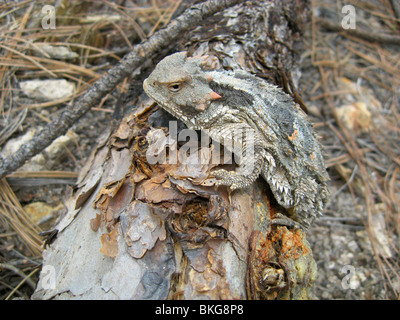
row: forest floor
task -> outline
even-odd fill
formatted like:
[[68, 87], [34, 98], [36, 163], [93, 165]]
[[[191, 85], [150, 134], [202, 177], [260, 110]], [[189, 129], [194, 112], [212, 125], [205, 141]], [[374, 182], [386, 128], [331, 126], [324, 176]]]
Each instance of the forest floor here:
[[[400, 60], [399, 48], [400, 12], [394, 1], [386, 0], [345, 1], [351, 6], [342, 12], [344, 5], [338, 0], [312, 0], [310, 4], [313, 18], [305, 25], [304, 44], [300, 62], [301, 77], [298, 84], [310, 117], [325, 149], [326, 163], [331, 179], [331, 199], [322, 218], [316, 221], [307, 233], [318, 267], [318, 277], [314, 294], [315, 299], [400, 299], [399, 239], [400, 225]], [[104, 0], [95, 3], [67, 1], [56, 10], [59, 26], [55, 29], [40, 26], [41, 19], [40, 10], [48, 1], [15, 1], [0, 5], [0, 49], [2, 53], [0, 60], [0, 147], [3, 155], [14, 152], [17, 147], [34, 136], [37, 131], [59, 115], [63, 107], [70, 104], [138, 42], [169, 22], [177, 11], [181, 1], [147, 1], [154, 6], [136, 6], [134, 1], [126, 1], [126, 8]], [[131, 85], [124, 82], [98, 106], [90, 111], [73, 126], [67, 135], [40, 156], [35, 157], [18, 172], [10, 175], [0, 184], [0, 299], [29, 298], [36, 284], [41, 264], [41, 240], [38, 233], [49, 228], [64, 211], [63, 203], [68, 196], [75, 178], [97, 143], [97, 138], [115, 122], [115, 108], [120, 107], [120, 97]], [[27, 81], [47, 77], [67, 80], [61, 85], [72, 90], [49, 97], [43, 96], [39, 86], [59, 88], [60, 83], [34, 83]], [[356, 25], [352, 26], [351, 13], [354, 8]], [[343, 25], [352, 27], [344, 30]]]
[[[304, 38], [305, 50], [301, 63], [301, 93], [326, 151], [326, 162], [332, 181], [331, 198], [324, 215], [313, 227], [308, 234], [319, 270], [315, 294], [318, 299], [398, 299], [400, 290], [399, 263], [399, 174], [399, 90], [400, 78], [398, 46], [380, 41], [381, 34], [389, 34], [395, 30], [399, 31], [399, 21], [388, 1], [349, 1], [355, 10], [355, 28], [361, 35], [355, 33], [350, 29], [343, 29], [342, 25], [347, 23], [348, 11], [342, 12], [340, 1], [324, 1], [313, 3], [313, 17]], [[330, 119], [325, 122], [317, 119]]]

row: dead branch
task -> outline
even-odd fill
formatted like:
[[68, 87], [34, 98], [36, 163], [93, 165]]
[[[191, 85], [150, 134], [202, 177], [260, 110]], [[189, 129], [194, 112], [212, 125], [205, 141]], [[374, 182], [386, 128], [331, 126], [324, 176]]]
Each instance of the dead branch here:
[[348, 35], [356, 37], [365, 40], [373, 42], [377, 42], [387, 44], [391, 44], [400, 45], [400, 36], [388, 34], [378, 33], [360, 30], [361, 29], [350, 29], [344, 30], [342, 26], [325, 19], [320, 19], [319, 22], [322, 27], [330, 31], [343, 33], [341, 34]]

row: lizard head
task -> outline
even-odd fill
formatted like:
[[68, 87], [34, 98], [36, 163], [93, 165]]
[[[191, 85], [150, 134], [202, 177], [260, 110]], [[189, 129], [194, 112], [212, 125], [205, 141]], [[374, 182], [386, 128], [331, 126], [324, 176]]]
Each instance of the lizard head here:
[[143, 86], [146, 93], [163, 108], [175, 116], [184, 121], [207, 109], [211, 101], [221, 98], [221, 96], [214, 92], [209, 85], [209, 79], [201, 67], [204, 60], [202, 57], [198, 57], [188, 58], [186, 52], [178, 52], [167, 57], [160, 61], [154, 70], [144, 82]]

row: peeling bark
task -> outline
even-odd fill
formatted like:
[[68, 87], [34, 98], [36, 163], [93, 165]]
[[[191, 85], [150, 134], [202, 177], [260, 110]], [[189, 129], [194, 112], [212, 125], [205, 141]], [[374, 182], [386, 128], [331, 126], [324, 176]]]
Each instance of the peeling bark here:
[[[260, 179], [250, 188], [230, 193], [225, 187], [215, 188], [204, 179], [216, 165], [211, 162], [213, 147], [203, 146], [198, 150], [203, 160], [199, 166], [188, 167], [180, 163], [149, 163], [147, 154], [170, 157], [173, 149], [165, 135], [168, 123], [164, 113], [149, 102], [124, 118], [117, 130], [106, 138], [93, 153], [86, 168], [82, 171], [73, 196], [68, 202], [69, 212], [57, 227], [58, 237], [44, 252], [44, 265], [54, 269], [54, 286], [50, 274], [42, 271], [34, 299], [293, 299], [307, 299], [316, 276], [316, 266], [310, 247], [302, 230], [271, 224], [279, 209], [264, 179]], [[245, 68], [282, 86], [295, 96], [296, 56], [295, 43], [301, 29], [298, 20], [305, 11], [295, 0], [247, 2], [218, 14], [205, 21], [190, 34], [190, 38], [182, 39], [179, 46], [195, 54], [212, 53], [224, 67]], [[150, 149], [155, 140], [158, 150]]]

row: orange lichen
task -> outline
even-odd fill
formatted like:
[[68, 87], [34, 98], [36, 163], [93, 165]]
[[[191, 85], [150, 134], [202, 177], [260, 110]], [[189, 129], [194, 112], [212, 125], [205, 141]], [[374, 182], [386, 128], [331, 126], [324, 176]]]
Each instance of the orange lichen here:
[[257, 267], [260, 267], [274, 260], [282, 261], [286, 259], [297, 259], [301, 256], [308, 255], [309, 251], [304, 243], [304, 236], [299, 229], [289, 230], [285, 227], [279, 227], [274, 228], [265, 236], [260, 236], [257, 244], [256, 245], [256, 255]]
[[281, 241], [282, 245], [281, 250], [282, 255], [286, 257], [290, 256], [293, 259], [297, 259], [300, 255], [304, 255], [308, 254], [308, 250], [304, 244], [303, 241], [304, 236], [302, 235], [298, 229], [291, 231], [287, 230], [287, 228], [281, 228], [284, 230], [281, 235]]
[[298, 137], [299, 133], [297, 129], [295, 129], [290, 137], [289, 135], [288, 138], [290, 141], [293, 141]]

